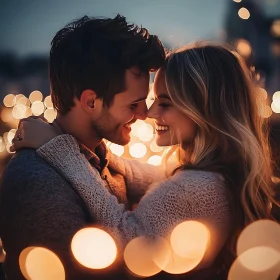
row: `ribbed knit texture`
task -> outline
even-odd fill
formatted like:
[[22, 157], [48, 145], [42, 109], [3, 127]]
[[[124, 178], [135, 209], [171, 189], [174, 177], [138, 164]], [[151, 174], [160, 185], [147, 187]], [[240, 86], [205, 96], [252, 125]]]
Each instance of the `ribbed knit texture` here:
[[[189, 170], [180, 171], [168, 179], [153, 185], [142, 199], [134, 211], [127, 211], [123, 204], [119, 203], [116, 197], [110, 194], [109, 190], [104, 187], [104, 182], [100, 177], [98, 173], [80, 152], [79, 147], [74, 137], [64, 134], [55, 138], [37, 150], [37, 153], [61, 171], [64, 175], [80, 194], [89, 208], [91, 214], [95, 219], [99, 223], [113, 236], [122, 250], [129, 241], [138, 236], [142, 235], [168, 237], [175, 226], [184, 221], [189, 220], [197, 220], [203, 222], [208, 228], [211, 234], [209, 251], [206, 254], [207, 258], [207, 262], [212, 262], [225, 242], [229, 234], [230, 228], [230, 217], [229, 200], [227, 191], [223, 177], [219, 174], [205, 171]], [[131, 169], [126, 167], [127, 161], [115, 158], [111, 162], [118, 166], [118, 160], [120, 168], [127, 172], [124, 176], [128, 175]], [[135, 180], [135, 184], [141, 186], [141, 181], [146, 182], [145, 178], [139, 174]], [[148, 164], [141, 172], [149, 174]]]

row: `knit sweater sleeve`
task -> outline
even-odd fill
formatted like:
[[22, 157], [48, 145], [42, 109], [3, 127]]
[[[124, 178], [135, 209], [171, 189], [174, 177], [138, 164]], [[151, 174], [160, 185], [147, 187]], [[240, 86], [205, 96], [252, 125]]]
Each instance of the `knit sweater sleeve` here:
[[200, 174], [193, 171], [185, 175], [174, 176], [167, 180], [153, 186], [142, 199], [134, 211], [127, 211], [124, 206], [117, 201], [116, 197], [110, 194], [102, 185], [102, 181], [97, 171], [93, 169], [84, 156], [79, 152], [79, 148], [74, 138], [68, 135], [62, 135], [55, 138], [37, 150], [38, 154], [55, 166], [61, 171], [82, 196], [95, 219], [104, 226], [107, 231], [113, 235], [122, 248], [133, 238], [144, 235], [165, 237], [169, 235], [174, 227], [180, 223], [186, 220], [196, 219], [205, 221], [211, 228], [215, 229], [215, 237], [219, 239], [220, 243], [225, 240], [228, 233], [228, 205], [224, 189], [223, 182], [219, 177], [207, 172]]
[[140, 161], [122, 158], [115, 155], [111, 153], [109, 157], [109, 167], [115, 170], [124, 176], [126, 183], [127, 193], [129, 197], [133, 197], [136, 201], [139, 201], [153, 183], [157, 183], [165, 179], [166, 179], [166, 175], [162, 166], [154, 166], [149, 164], [141, 163]]

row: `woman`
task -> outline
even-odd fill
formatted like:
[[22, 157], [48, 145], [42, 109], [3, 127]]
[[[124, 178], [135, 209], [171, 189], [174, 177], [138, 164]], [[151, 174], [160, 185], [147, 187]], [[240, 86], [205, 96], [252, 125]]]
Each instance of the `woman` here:
[[[40, 120], [31, 120], [22, 123], [23, 135], [36, 135], [33, 143], [27, 142], [25, 146], [37, 148], [37, 153], [59, 169], [68, 179], [86, 201], [92, 214], [101, 225], [117, 239], [123, 249], [132, 238], [143, 235], [168, 237], [176, 225], [187, 220], [197, 220], [206, 224], [210, 232], [210, 245], [199, 267], [207, 267], [215, 260], [221, 251], [228, 252], [235, 249], [237, 237], [244, 227], [253, 221], [262, 218], [270, 218], [270, 205], [275, 202], [273, 198], [271, 162], [265, 123], [258, 113], [258, 91], [240, 56], [222, 46], [196, 45], [175, 51], [168, 56], [163, 67], [157, 73], [154, 84], [155, 100], [148, 113], [148, 117], [155, 119], [156, 141], [159, 146], [172, 146], [166, 159], [176, 150], [179, 165], [166, 180], [152, 186], [133, 211], [126, 211], [123, 205], [102, 186], [103, 182], [95, 176], [95, 172], [81, 153], [75, 139], [69, 135], [59, 135], [39, 148], [39, 144], [50, 139], [39, 139], [38, 129], [50, 130], [49, 135], [56, 135], [55, 129]], [[97, 180], [100, 186], [91, 190], [91, 200], [85, 195], [85, 189], [89, 189]]]

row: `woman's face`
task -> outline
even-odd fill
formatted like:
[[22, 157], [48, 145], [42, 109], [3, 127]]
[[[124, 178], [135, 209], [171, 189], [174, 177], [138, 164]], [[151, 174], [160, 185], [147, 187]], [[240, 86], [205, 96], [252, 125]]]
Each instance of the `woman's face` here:
[[155, 78], [154, 85], [154, 92], [155, 100], [153, 104], [150, 108], [147, 115], [149, 118], [153, 118], [155, 121], [156, 137], [156, 141], [157, 145], [162, 146], [168, 146], [177, 144], [181, 142], [183, 145], [189, 143], [194, 137], [196, 129], [195, 123], [181, 111], [177, 108], [171, 100], [168, 93], [165, 81], [165, 73], [161, 68], [157, 73]]

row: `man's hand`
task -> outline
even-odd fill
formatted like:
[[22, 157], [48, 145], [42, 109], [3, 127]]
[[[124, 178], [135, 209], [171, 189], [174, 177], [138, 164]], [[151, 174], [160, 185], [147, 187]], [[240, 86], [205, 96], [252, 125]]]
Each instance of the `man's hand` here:
[[10, 149], [13, 152], [23, 148], [32, 148], [37, 149], [49, 141], [53, 138], [61, 134], [61, 132], [54, 126], [48, 123], [40, 118], [28, 117], [30, 118], [22, 119], [20, 122], [17, 130], [15, 136], [12, 141], [13, 144]]

